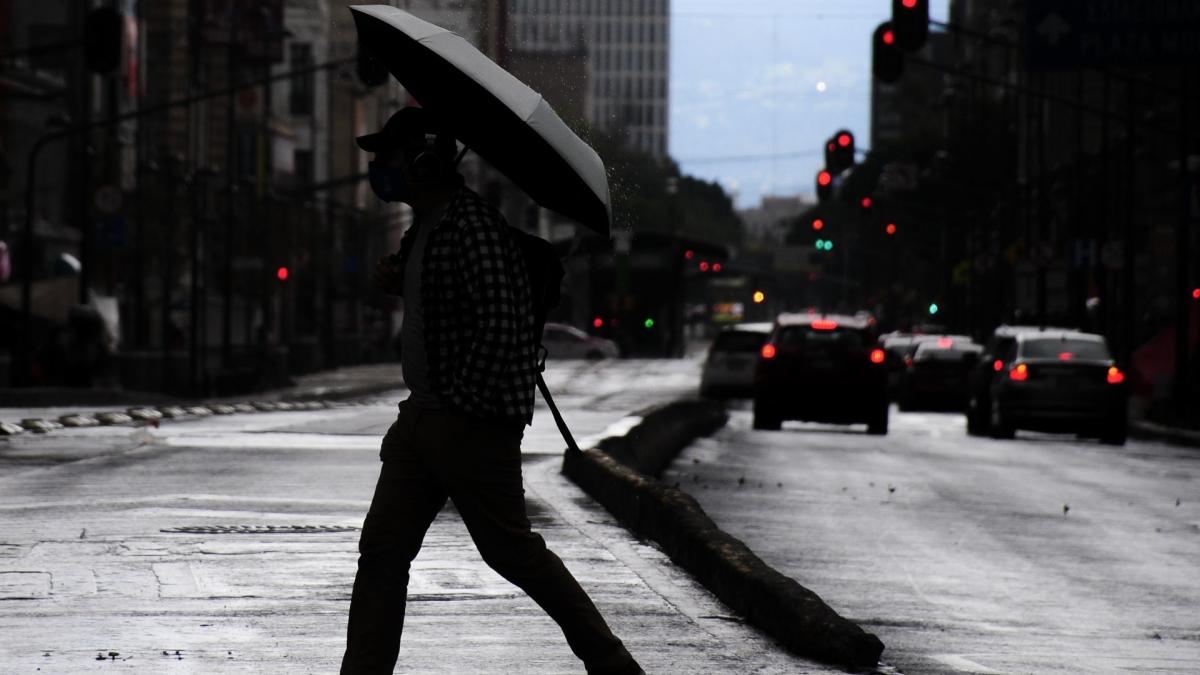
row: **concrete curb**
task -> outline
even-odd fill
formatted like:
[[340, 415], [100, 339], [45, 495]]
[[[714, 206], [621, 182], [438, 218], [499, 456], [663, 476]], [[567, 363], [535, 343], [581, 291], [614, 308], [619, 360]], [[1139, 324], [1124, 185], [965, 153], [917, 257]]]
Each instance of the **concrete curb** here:
[[268, 400], [241, 401], [231, 398], [201, 405], [180, 405], [169, 403], [153, 407], [135, 407], [124, 410], [101, 411], [90, 415], [82, 414], [67, 415], [55, 420], [45, 420], [38, 418], [23, 419], [19, 425], [0, 421], [0, 437], [19, 435], [27, 431], [42, 434], [63, 428], [103, 425], [157, 425], [162, 422], [181, 419], [268, 411], [311, 410], [352, 405], [343, 401], [371, 396], [397, 389], [396, 383], [375, 383], [356, 387], [332, 388], [315, 388], [309, 391], [265, 392], [261, 395]]
[[[690, 573], [721, 600], [795, 654], [824, 662], [857, 668], [876, 666], [884, 646], [877, 637], [836, 613], [814, 593], [769, 566], [739, 540], [719, 529], [693, 497], [676, 488], [665, 486], [653, 478], [690, 442], [723, 426], [728, 418], [719, 404], [703, 401], [679, 401], [638, 414], [643, 420], [623, 436], [602, 439], [595, 448], [565, 455], [562, 472], [636, 534], [656, 541], [675, 563]], [[656, 468], [652, 474], [642, 473], [637, 467]]]
[[1129, 423], [1129, 434], [1137, 438], [1163, 441], [1177, 445], [1191, 447], [1200, 447], [1200, 432], [1166, 426], [1143, 420]]

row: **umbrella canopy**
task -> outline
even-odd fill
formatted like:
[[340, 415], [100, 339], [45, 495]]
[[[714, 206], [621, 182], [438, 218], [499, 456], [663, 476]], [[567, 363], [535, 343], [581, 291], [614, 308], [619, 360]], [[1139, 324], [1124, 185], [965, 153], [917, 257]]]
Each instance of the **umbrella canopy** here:
[[607, 237], [610, 230], [610, 200], [605, 166], [595, 151], [571, 131], [540, 95], [496, 64], [460, 36], [399, 9], [383, 5], [361, 5], [350, 7], [356, 22], [360, 50], [383, 63], [422, 106], [437, 116], [458, 139], [508, 177], [540, 205], [568, 217]]

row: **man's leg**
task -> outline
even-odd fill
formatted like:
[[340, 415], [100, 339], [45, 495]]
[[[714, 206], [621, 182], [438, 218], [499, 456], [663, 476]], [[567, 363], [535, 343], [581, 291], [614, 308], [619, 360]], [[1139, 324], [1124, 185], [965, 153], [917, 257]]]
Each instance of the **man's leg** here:
[[462, 418], [452, 419], [445, 427], [447, 444], [432, 442], [426, 447], [438, 455], [429, 459], [447, 489], [485, 562], [506, 579], [521, 588], [559, 624], [572, 650], [584, 663], [589, 673], [639, 673], [640, 669], [622, 643], [612, 632], [596, 607], [556, 554], [548, 550], [542, 537], [532, 531], [526, 512], [521, 473], [520, 432]]
[[397, 658], [405, 612], [410, 563], [417, 555], [428, 527], [446, 501], [446, 493], [422, 459], [414, 413], [404, 411], [385, 437], [381, 454], [383, 463], [373, 499], [360, 536], [358, 569], [352, 593], [346, 650], [341, 669], [342, 675], [392, 674]]

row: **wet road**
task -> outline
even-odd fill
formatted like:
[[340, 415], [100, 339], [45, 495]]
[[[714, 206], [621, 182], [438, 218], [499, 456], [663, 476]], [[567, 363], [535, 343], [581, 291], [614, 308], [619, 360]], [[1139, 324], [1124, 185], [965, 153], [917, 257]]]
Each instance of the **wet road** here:
[[911, 673], [1021, 673], [1200, 672], [1200, 451], [1135, 440], [1120, 449], [1068, 437], [1020, 433], [1013, 442], [966, 437], [961, 415], [893, 412], [891, 433], [883, 438], [867, 436], [861, 428], [788, 423], [781, 432], [752, 431], [750, 413], [741, 407], [724, 430], [689, 447], [663, 477], [692, 493], [720, 526], [737, 535], [769, 563], [817, 593], [833, 607], [881, 637], [887, 646], [883, 659], [896, 670]]

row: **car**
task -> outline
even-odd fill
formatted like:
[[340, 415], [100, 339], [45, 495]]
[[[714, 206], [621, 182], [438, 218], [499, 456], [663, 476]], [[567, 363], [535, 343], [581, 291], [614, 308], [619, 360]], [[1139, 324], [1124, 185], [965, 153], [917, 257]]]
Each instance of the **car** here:
[[886, 353], [876, 339], [873, 327], [869, 322], [857, 317], [806, 313], [780, 315], [761, 350], [755, 373], [753, 408], [753, 425], [755, 429], [779, 430], [784, 420], [803, 420], [843, 424], [866, 423], [868, 432], [881, 435], [888, 433], [888, 410]]
[[547, 322], [544, 326], [542, 342], [546, 349], [548, 359], [584, 359], [595, 360], [619, 357], [619, 349], [613, 341], [588, 334], [576, 327], [561, 323]]
[[920, 344], [941, 338], [949, 338], [961, 341], [970, 341], [970, 337], [955, 335], [941, 335], [937, 333], [908, 333], [896, 331], [881, 336], [881, 343], [888, 356], [888, 383], [889, 393], [892, 400], [899, 400], [906, 365], [913, 355]]
[[979, 359], [984, 347], [963, 336], [934, 336], [934, 339], [917, 342], [910, 355], [906, 354], [897, 398], [900, 410], [931, 409], [965, 411], [968, 398], [968, 380], [971, 369]]
[[708, 398], [731, 397], [751, 397], [754, 391], [754, 377], [760, 350], [772, 330], [773, 324], [768, 322], [755, 323], [740, 323], [724, 329], [717, 335], [709, 349], [702, 368], [700, 388], [700, 396]]
[[981, 436], [989, 434], [991, 405], [990, 398], [990, 388], [996, 374], [1005, 364], [1000, 356], [1014, 344], [1017, 335], [1024, 333], [1034, 333], [1050, 331], [1070, 331], [1070, 328], [1003, 324], [994, 329], [992, 334], [985, 343], [983, 353], [971, 370], [968, 380], [968, 398], [966, 414], [967, 431], [969, 435]]
[[1125, 373], [1117, 366], [1103, 336], [1075, 331], [1042, 331], [1017, 333], [1011, 344], [995, 357], [990, 392], [989, 430], [994, 438], [1013, 438], [1017, 429], [1075, 433], [1081, 436], [1097, 436], [1106, 444], [1124, 445], [1127, 435], [1127, 412], [1128, 392]]

